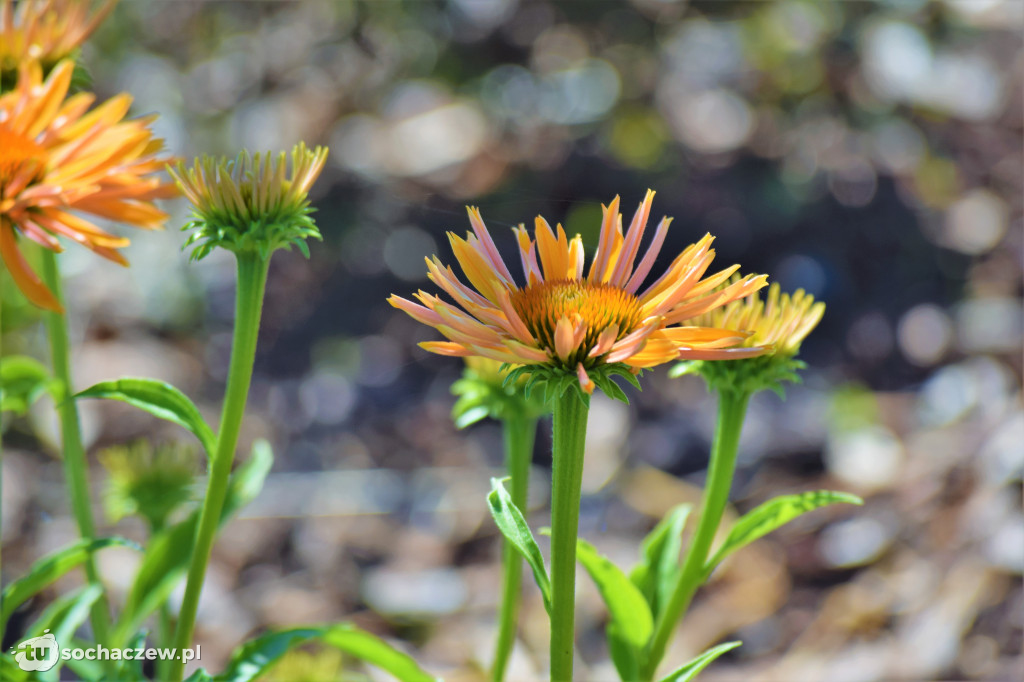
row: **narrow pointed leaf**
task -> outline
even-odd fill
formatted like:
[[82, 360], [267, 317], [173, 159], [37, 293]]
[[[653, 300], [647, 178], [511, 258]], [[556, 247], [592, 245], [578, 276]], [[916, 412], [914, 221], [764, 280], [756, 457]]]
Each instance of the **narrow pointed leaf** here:
[[6, 356], [0, 360], [0, 410], [13, 412], [17, 414], [24, 414], [33, 403], [47, 391], [52, 391], [54, 381], [48, 368], [36, 359], [21, 355]]
[[697, 677], [697, 675], [701, 672], [716, 659], [723, 654], [741, 645], [741, 641], [734, 641], [719, 645], [708, 650], [662, 679], [658, 682], [689, 682]]
[[683, 504], [675, 507], [663, 518], [644, 540], [641, 547], [641, 562], [630, 572], [630, 579], [640, 590], [647, 600], [653, 614], [658, 615], [675, 583], [676, 576], [680, 568], [679, 557], [682, 541], [682, 534], [693, 505]]
[[209, 456], [215, 451], [216, 437], [192, 401], [179, 390], [168, 383], [146, 378], [124, 378], [117, 380], [101, 382], [75, 395], [74, 399], [91, 398], [102, 398], [123, 401], [141, 409], [159, 418], [178, 424], [193, 433], [200, 441]]
[[625, 680], [638, 679], [642, 653], [650, 638], [654, 627], [653, 617], [645, 597], [623, 572], [607, 558], [599, 554], [591, 544], [581, 539], [577, 543], [577, 558], [586, 570], [597, 587], [609, 611], [610, 620], [607, 629], [610, 652], [621, 678]]
[[863, 505], [863, 499], [849, 493], [821, 490], [777, 497], [764, 503], [747, 513], [735, 523], [723, 544], [705, 565], [705, 570], [708, 574], [729, 554], [758, 539], [807, 512], [830, 504], [841, 503]]
[[492, 489], [487, 498], [488, 506], [499, 529], [505, 537], [527, 562], [531, 569], [536, 583], [541, 591], [546, 610], [550, 613], [550, 583], [542, 555], [530, 529], [525, 520], [522, 513], [513, 503], [510, 496], [503, 486], [501, 479], [491, 478]]
[[233, 655], [225, 671], [214, 678], [215, 682], [252, 682], [258, 679], [290, 649], [312, 641], [320, 641], [356, 658], [385, 670], [402, 682], [435, 682], [435, 678], [423, 671], [413, 659], [372, 634], [346, 623], [336, 625], [296, 628], [264, 634], [240, 647]]
[[0, 612], [0, 631], [3, 631], [10, 616], [19, 606], [72, 569], [83, 563], [91, 553], [107, 547], [118, 546], [138, 547], [134, 542], [121, 538], [114, 537], [91, 540], [83, 539], [44, 557], [32, 565], [26, 575], [10, 584], [2, 592]]

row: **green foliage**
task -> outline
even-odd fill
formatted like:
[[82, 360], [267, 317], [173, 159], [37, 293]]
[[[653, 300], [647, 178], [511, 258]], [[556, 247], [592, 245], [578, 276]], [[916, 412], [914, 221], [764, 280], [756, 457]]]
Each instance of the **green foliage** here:
[[751, 358], [728, 360], [702, 361], [684, 361], [669, 369], [669, 376], [674, 378], [688, 374], [699, 374], [705, 381], [710, 391], [719, 393], [728, 392], [751, 395], [762, 390], [770, 390], [784, 399], [786, 382], [800, 383], [801, 379], [797, 372], [807, 367], [804, 362], [793, 357], [774, 354], [768, 354]]
[[536, 583], [541, 591], [546, 609], [550, 612], [551, 586], [542, 555], [530, 529], [521, 512], [512, 501], [510, 496], [503, 486], [503, 479], [491, 478], [492, 490], [487, 496], [488, 507], [500, 531], [522, 557], [526, 560], [532, 571]]
[[606, 629], [610, 654], [622, 680], [633, 680], [639, 678], [644, 650], [653, 632], [654, 619], [644, 595], [624, 573], [607, 558], [599, 554], [593, 546], [581, 539], [577, 541], [577, 559], [584, 567], [596, 585], [609, 611], [610, 619]]
[[682, 541], [682, 534], [692, 508], [690, 504], [682, 504], [672, 509], [645, 538], [641, 546], [641, 562], [630, 572], [630, 578], [644, 596], [652, 613], [657, 617], [675, 585], [680, 569], [680, 553]]
[[73, 396], [74, 399], [89, 398], [103, 398], [123, 401], [141, 409], [157, 417], [177, 424], [187, 429], [197, 437], [208, 455], [212, 456], [216, 446], [216, 437], [192, 401], [179, 390], [168, 383], [146, 378], [123, 378], [123, 379], [101, 382]]
[[[114, 646], [118, 646], [136, 632], [146, 618], [167, 599], [187, 570], [200, 514], [198, 508], [184, 520], [161, 531], [151, 538], [112, 637]], [[221, 525], [258, 494], [273, 462], [273, 456], [269, 444], [258, 440], [253, 447], [252, 456], [231, 476], [221, 517]]]
[[719, 549], [705, 564], [705, 575], [709, 575], [720, 562], [731, 553], [760, 538], [803, 514], [823, 506], [838, 503], [862, 505], [863, 499], [848, 493], [821, 490], [777, 497], [764, 503], [747, 513], [735, 523], [725, 541]]
[[536, 395], [528, 399], [523, 390], [523, 381], [508, 383], [504, 381], [504, 374], [500, 373], [489, 375], [472, 367], [466, 367], [462, 377], [452, 385], [451, 392], [459, 397], [452, 409], [452, 417], [457, 429], [465, 428], [487, 417], [498, 420], [510, 418], [537, 418], [548, 412], [548, 408]]
[[25, 414], [30, 406], [40, 397], [47, 392], [53, 392], [56, 383], [47, 367], [34, 358], [21, 355], [12, 355], [0, 359], [0, 410], [14, 412], [20, 415]]
[[690, 682], [701, 672], [717, 658], [727, 652], [740, 646], [743, 642], [733, 641], [716, 646], [706, 651], [694, 659], [660, 680], [660, 682]]
[[[411, 657], [395, 649], [378, 637], [347, 623], [332, 625], [294, 628], [265, 634], [245, 644], [234, 653], [225, 671], [211, 679], [217, 682], [254, 682], [292, 648], [313, 641], [319, 641], [387, 671], [402, 682], [433, 682], [437, 679], [423, 671]], [[199, 680], [209, 680], [200, 676]]]
[[122, 546], [138, 548], [137, 544], [122, 538], [113, 537], [92, 540], [83, 539], [50, 554], [35, 562], [30, 568], [27, 574], [7, 586], [0, 597], [0, 631], [3, 631], [10, 616], [18, 607], [72, 569], [83, 563], [93, 552], [112, 546]]
[[[510, 370], [505, 380], [505, 385], [525, 379], [524, 394], [528, 400], [532, 398], [535, 392], [542, 391], [541, 395], [544, 404], [550, 406], [568, 391], [573, 391], [584, 403], [589, 404], [589, 395], [585, 393], [580, 385], [577, 374], [560, 367], [547, 365], [523, 365]], [[595, 385], [611, 398], [628, 404], [628, 398], [620, 386], [612, 379], [616, 376], [620, 376], [637, 389], [641, 390], [638, 378], [643, 371], [635, 372], [623, 363], [597, 365], [587, 369], [588, 375]]]

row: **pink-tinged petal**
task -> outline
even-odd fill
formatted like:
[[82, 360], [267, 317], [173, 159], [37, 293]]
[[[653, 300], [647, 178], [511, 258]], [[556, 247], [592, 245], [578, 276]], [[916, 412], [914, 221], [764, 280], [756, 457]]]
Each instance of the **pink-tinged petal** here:
[[428, 270], [428, 278], [447, 292], [451, 297], [464, 306], [471, 304], [482, 307], [494, 307], [492, 303], [475, 291], [461, 282], [450, 266], [444, 266], [436, 256], [432, 260], [426, 259]]
[[679, 348], [678, 360], [717, 360], [740, 359], [754, 357], [764, 354], [773, 350], [769, 345], [762, 347], [737, 348], [717, 349], [689, 348]]
[[750, 276], [731, 285], [720, 291], [709, 294], [694, 301], [685, 303], [672, 309], [666, 316], [666, 324], [675, 324], [691, 319], [730, 302], [749, 295], [767, 284], [767, 276], [762, 274], [757, 276]]
[[578, 280], [583, 277], [585, 258], [585, 252], [581, 236], [576, 234], [569, 244], [569, 270], [567, 274], [567, 278], [573, 280]]
[[577, 364], [577, 376], [581, 389], [588, 395], [592, 394], [595, 388], [595, 383], [591, 380], [582, 363]]
[[662, 326], [662, 318], [655, 317], [645, 321], [641, 328], [634, 331], [621, 339], [614, 344], [611, 351], [607, 357], [605, 362], [612, 363], [622, 361], [640, 351], [644, 346], [648, 338]]
[[654, 335], [646, 341], [644, 347], [629, 357], [621, 361], [631, 367], [640, 369], [657, 366], [673, 360], [677, 357], [677, 346], [669, 340], [658, 335]]
[[645, 197], [638, 208], [627, 231], [620, 256], [611, 274], [609, 282], [615, 286], [622, 287], [630, 277], [641, 240], [644, 234], [655, 192], [648, 189]]
[[[714, 239], [712, 235], [706, 234], [704, 238], [686, 248], [680, 255], [675, 258], [669, 268], [652, 284], [645, 289], [638, 297], [643, 303], [649, 301], [666, 290], [675, 286], [682, 275], [682, 272], [692, 270], [695, 263], [701, 263], [710, 251], [710, 246]], [[707, 261], [703, 263], [705, 270], [711, 261]]]
[[541, 349], [512, 340], [506, 340], [502, 343], [521, 359], [518, 364], [540, 364], [550, 362], [550, 353], [543, 349]]
[[526, 344], [536, 345], [536, 340], [511, 304], [511, 299], [507, 291], [499, 291], [498, 302], [505, 318], [509, 332], [513, 336], [518, 340]]
[[534, 241], [530, 239], [528, 234], [524, 227], [521, 225], [513, 230], [516, 236], [519, 247], [520, 257], [526, 281], [528, 286], [536, 284], [540, 282], [544, 279], [537, 261], [536, 245]]
[[575, 351], [578, 345], [574, 344], [575, 336], [575, 329], [576, 325], [566, 317], [562, 317], [557, 322], [554, 337], [556, 353], [563, 362], [568, 359], [569, 355]]
[[491, 267], [488, 260], [484, 258], [478, 250], [474, 248], [470, 242], [459, 237], [453, 233], [448, 233], [449, 239], [454, 254], [468, 280], [487, 300], [494, 301], [496, 289], [504, 286], [500, 280], [498, 274]]
[[597, 357], [605, 354], [609, 352], [614, 344], [618, 334], [618, 324], [612, 324], [604, 329], [599, 335], [597, 341], [594, 346], [588, 354], [588, 357]]
[[663, 217], [657, 228], [653, 239], [639, 265], [635, 270], [624, 288], [630, 293], [635, 294], [652, 269], [666, 237], [668, 229], [673, 219], [668, 217]]
[[441, 317], [435, 312], [424, 306], [418, 304], [396, 295], [391, 295], [387, 300], [392, 306], [401, 310], [417, 321], [432, 327], [436, 327], [442, 323]]
[[478, 208], [474, 207], [467, 207], [467, 209], [472, 227], [477, 237], [480, 241], [496, 272], [507, 280], [509, 284], [515, 284], [512, 276], [501, 257], [483, 221], [482, 217]]
[[474, 355], [471, 349], [466, 348], [460, 344], [449, 342], [430, 341], [426, 342], [420, 342], [418, 345], [425, 350], [432, 353], [454, 357], [468, 357]]
[[665, 315], [689, 295], [690, 290], [700, 279], [709, 266], [714, 257], [714, 250], [709, 250], [692, 262], [658, 293], [646, 299], [642, 299], [642, 309], [646, 315]]
[[615, 237], [617, 233], [621, 239], [621, 216], [618, 211], [620, 199], [617, 195], [608, 206], [602, 205], [603, 217], [598, 247], [588, 276], [588, 280], [600, 282], [606, 281], [604, 277], [607, 267], [615, 249]]

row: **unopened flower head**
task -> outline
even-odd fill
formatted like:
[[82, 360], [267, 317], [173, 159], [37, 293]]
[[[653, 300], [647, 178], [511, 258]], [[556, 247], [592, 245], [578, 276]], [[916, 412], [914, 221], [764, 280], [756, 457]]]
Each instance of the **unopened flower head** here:
[[599, 244], [590, 268], [584, 269], [584, 248], [579, 234], [570, 240], [559, 224], [554, 230], [538, 216], [533, 238], [522, 225], [515, 229], [524, 276], [522, 284], [517, 282], [501, 258], [477, 208], [468, 209], [473, 232], [465, 240], [449, 232], [449, 241], [470, 287], [436, 257], [426, 260], [430, 279], [455, 300], [455, 305], [422, 290], [415, 295], [418, 303], [393, 295], [388, 301], [422, 323], [433, 326], [449, 340], [421, 343], [427, 351], [453, 356], [480, 356], [525, 367], [521, 370], [546, 379], [571, 374], [584, 392], [591, 393], [596, 385], [610, 393], [610, 374], [630, 374], [680, 358], [719, 359], [754, 356], [763, 352], [763, 348], [741, 346], [748, 333], [680, 324], [759, 289], [765, 282], [765, 276], [749, 276], [721, 288], [738, 266], [704, 277], [714, 257], [710, 234], [681, 252], [661, 277], [644, 287], [672, 220], [663, 217], [643, 257], [637, 261], [654, 194], [649, 191], [635, 214], [629, 229], [623, 234], [618, 196], [604, 210]]
[[185, 246], [197, 244], [192, 254], [193, 259], [202, 259], [216, 246], [236, 253], [255, 252], [265, 259], [276, 249], [296, 245], [308, 258], [307, 237], [322, 238], [310, 215], [313, 210], [309, 205], [308, 192], [323, 168], [328, 152], [323, 146], [310, 151], [303, 142], [292, 149], [290, 172], [287, 153], [251, 155], [245, 150], [234, 159], [201, 157], [188, 169], [181, 162], [171, 172], [194, 207], [194, 218], [183, 229], [193, 231]]
[[4, 84], [15, 77], [22, 66], [30, 61], [37, 61], [46, 72], [65, 57], [72, 56], [75, 52], [113, 8], [118, 0], [107, 0], [94, 8], [91, 0], [22, 0], [16, 3], [12, 0], [0, 0], [0, 83]]
[[452, 409], [452, 416], [457, 428], [464, 428], [484, 418], [505, 419], [516, 417], [539, 417], [547, 412], [545, 404], [537, 395], [527, 397], [524, 388], [527, 378], [523, 377], [509, 382], [509, 376], [518, 366], [481, 356], [467, 356], [465, 360], [465, 369], [461, 378], [452, 385], [452, 393], [459, 397]]
[[36, 61], [23, 65], [16, 89], [0, 96], [0, 256], [21, 291], [34, 305], [60, 311], [58, 302], [33, 271], [19, 250], [18, 240], [23, 236], [55, 252], [63, 250], [57, 237], [66, 237], [119, 264], [128, 264], [118, 250], [130, 242], [106, 231], [83, 217], [83, 213], [145, 229], [161, 228], [168, 215], [154, 206], [153, 200], [177, 195], [175, 187], [158, 177], [167, 162], [161, 156], [163, 141], [154, 137], [150, 128], [155, 116], [123, 121], [132, 98], [123, 93], [90, 110], [96, 96], [83, 92], [67, 97], [74, 65], [69, 59], [59, 63], [44, 80], [41, 66]]
[[731, 363], [683, 363], [672, 370], [674, 376], [689, 373], [700, 373], [715, 390], [739, 389], [750, 392], [767, 388], [781, 393], [781, 381], [798, 381], [796, 370], [803, 368], [803, 363], [795, 358], [802, 342], [821, 320], [826, 306], [801, 289], [791, 295], [783, 293], [777, 283], [768, 288], [767, 297], [762, 299], [759, 292], [693, 319], [691, 323], [749, 332], [745, 343], [768, 347], [768, 352], [753, 360]]
[[144, 440], [130, 445], [110, 448], [101, 452], [99, 458], [109, 476], [104, 501], [108, 517], [115, 522], [126, 516], [137, 514], [147, 520], [152, 527], [161, 529], [175, 510], [192, 499], [195, 480], [198, 470], [196, 449], [179, 444], [153, 446]]

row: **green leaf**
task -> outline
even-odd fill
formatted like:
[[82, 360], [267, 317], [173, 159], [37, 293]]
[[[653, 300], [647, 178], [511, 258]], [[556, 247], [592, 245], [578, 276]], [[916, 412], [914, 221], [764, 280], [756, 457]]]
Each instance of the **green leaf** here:
[[[37, 637], [43, 635], [45, 631], [52, 631], [55, 639], [58, 643], [70, 641], [75, 631], [89, 618], [90, 608], [101, 595], [103, 590], [101, 586], [94, 584], [85, 587], [65, 597], [59, 598], [48, 607], [30, 629], [25, 638]], [[64, 661], [59, 658], [56, 665], [47, 672], [38, 674], [41, 681], [51, 682], [59, 679], [59, 671]]]
[[[198, 508], [187, 518], [151, 538], [113, 635], [114, 646], [121, 646], [141, 625], [145, 618], [165, 601], [187, 570], [200, 514]], [[267, 441], [259, 440], [254, 443], [252, 454], [231, 476], [221, 519], [222, 525], [235, 513], [257, 496], [273, 463], [273, 454]]]
[[214, 682], [214, 678], [207, 673], [205, 669], [197, 669], [183, 682]]
[[689, 682], [694, 679], [701, 672], [716, 659], [723, 654], [741, 645], [741, 641], [734, 641], [719, 645], [710, 649], [660, 680], [660, 682]]
[[708, 575], [729, 554], [758, 539], [805, 513], [824, 506], [836, 503], [863, 505], [863, 499], [849, 493], [821, 490], [777, 497], [764, 503], [747, 513], [735, 523], [725, 541], [715, 554], [705, 563], [705, 571]]
[[503, 479], [491, 478], [492, 489], [487, 498], [488, 506], [500, 531], [516, 550], [527, 562], [533, 573], [535, 581], [541, 591], [546, 610], [550, 613], [550, 583], [541, 552], [521, 512], [512, 501], [510, 496], [503, 486]]
[[643, 652], [653, 632], [654, 624], [652, 613], [644, 596], [625, 574], [607, 558], [599, 554], [589, 542], [579, 539], [577, 543], [577, 559], [584, 567], [596, 585], [609, 611], [610, 620], [606, 629], [610, 652], [621, 679], [626, 680], [638, 679]]
[[436, 678], [423, 671], [411, 657], [397, 650], [379, 638], [350, 624], [343, 623], [335, 625], [307, 627], [267, 633], [245, 644], [234, 653], [225, 671], [213, 679], [217, 682], [252, 682], [263, 674], [290, 649], [311, 641], [321, 641], [359, 659], [385, 670], [403, 682], [435, 682]]
[[667, 601], [676, 581], [679, 569], [679, 557], [682, 541], [682, 533], [692, 508], [688, 503], [673, 507], [644, 540], [641, 546], [641, 562], [631, 571], [630, 579], [640, 590], [645, 597], [653, 614], [660, 615], [661, 608]]
[[192, 401], [180, 391], [168, 383], [146, 378], [125, 378], [117, 380], [101, 382], [73, 396], [74, 399], [89, 398], [102, 398], [118, 400], [128, 403], [162, 419], [178, 424], [191, 432], [198, 438], [208, 455], [212, 456], [216, 446], [216, 437]]
[[19, 415], [24, 414], [33, 403], [47, 391], [51, 391], [56, 384], [48, 368], [36, 359], [21, 355], [6, 356], [0, 360], [0, 411], [12, 411]]
[[19, 606], [72, 569], [84, 562], [91, 553], [110, 546], [124, 546], [138, 548], [137, 544], [122, 538], [112, 537], [92, 540], [83, 539], [44, 557], [33, 564], [26, 575], [7, 586], [0, 598], [2, 605], [0, 609], [0, 631], [3, 631], [10, 616]]
[[0, 666], [0, 682], [27, 682], [29, 679], [29, 672], [22, 670], [16, 661], [13, 654], [3, 652], [0, 656], [0, 662], [3, 662]]

